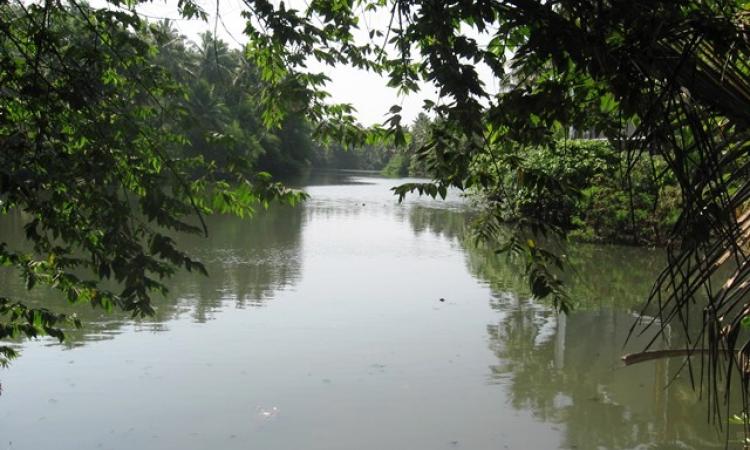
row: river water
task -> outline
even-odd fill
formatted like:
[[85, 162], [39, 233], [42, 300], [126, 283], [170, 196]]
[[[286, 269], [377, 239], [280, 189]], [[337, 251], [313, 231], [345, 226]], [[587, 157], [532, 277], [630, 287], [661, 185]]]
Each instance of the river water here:
[[[559, 317], [548, 306], [529, 300], [519, 270], [491, 252], [475, 248], [467, 237], [468, 205], [456, 194], [441, 202], [414, 197], [399, 205], [388, 188], [406, 181], [361, 174], [330, 174], [311, 178], [303, 186], [312, 198], [298, 208], [273, 207], [250, 220], [221, 217], [209, 218], [210, 237], [180, 237], [180, 244], [206, 263], [210, 278], [180, 274], [172, 280], [170, 298], [157, 301], [157, 316], [142, 322], [84, 307], [78, 308], [87, 328], [72, 333], [63, 346], [47, 339], [21, 343], [22, 356], [0, 374], [0, 449], [84, 449], [433, 450], [446, 449], [723, 449], [725, 436], [706, 420], [705, 407], [682, 375], [672, 382], [680, 361], [651, 362], [625, 368], [618, 360], [623, 353], [641, 349], [653, 334], [648, 330], [622, 347], [640, 304], [661, 263], [660, 252], [643, 249], [579, 245], [568, 250], [577, 272], [569, 286], [579, 307], [567, 317]], [[25, 295], [15, 274], [1, 272], [3, 290]], [[45, 295], [32, 293], [31, 301], [41, 301]]]

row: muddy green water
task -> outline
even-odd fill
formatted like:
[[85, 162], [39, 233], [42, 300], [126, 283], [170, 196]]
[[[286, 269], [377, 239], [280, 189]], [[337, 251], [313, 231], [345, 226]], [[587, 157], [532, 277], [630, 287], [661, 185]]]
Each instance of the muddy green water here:
[[[640, 349], [652, 335], [648, 331], [623, 348], [628, 328], [660, 264], [659, 252], [621, 247], [576, 246], [569, 251], [579, 273], [571, 288], [580, 307], [568, 317], [559, 317], [548, 307], [529, 300], [517, 270], [485, 251], [472, 249], [465, 238], [467, 207], [456, 195], [443, 202], [414, 198], [399, 206], [388, 188], [404, 181], [357, 174], [332, 174], [312, 178], [303, 186], [312, 198], [299, 208], [273, 208], [250, 221], [224, 217], [210, 218], [210, 238], [180, 238], [181, 243], [208, 264], [210, 279], [180, 274], [173, 279], [170, 299], [160, 301], [155, 318], [141, 322], [84, 308], [79, 313], [88, 326], [63, 346], [46, 339], [22, 343], [22, 357], [0, 373], [0, 450], [75, 449], [243, 449], [276, 450], [703, 449], [724, 447], [724, 436], [706, 421], [705, 407], [682, 378], [668, 385], [680, 361], [659, 361], [623, 368], [618, 359], [623, 352]], [[15, 274], [1, 272], [2, 290], [25, 295]], [[4, 239], [21, 238], [8, 229]]]

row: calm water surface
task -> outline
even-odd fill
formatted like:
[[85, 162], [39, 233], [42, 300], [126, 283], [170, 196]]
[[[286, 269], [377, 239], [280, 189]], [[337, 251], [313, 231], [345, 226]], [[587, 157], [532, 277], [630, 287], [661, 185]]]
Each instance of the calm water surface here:
[[[517, 270], [488, 252], [473, 248], [465, 237], [467, 206], [456, 195], [443, 202], [413, 198], [399, 206], [388, 188], [405, 181], [340, 174], [317, 177], [304, 185], [312, 199], [300, 208], [273, 208], [250, 221], [221, 217], [210, 219], [210, 238], [181, 238], [181, 243], [208, 264], [210, 279], [178, 274], [173, 281], [170, 299], [160, 301], [156, 318], [139, 322], [86, 309], [79, 314], [89, 325], [61, 346], [47, 339], [22, 344], [23, 356], [0, 374], [4, 391], [0, 401], [0, 449], [84, 449], [433, 450], [446, 449], [691, 449], [724, 448], [723, 436], [705, 421], [704, 406], [681, 379], [667, 386], [680, 361], [663, 361], [625, 368], [618, 361], [623, 352], [640, 349], [651, 336], [649, 331], [623, 348], [628, 328], [661, 259], [657, 252], [630, 248], [579, 246], [569, 250], [579, 275], [571, 284], [579, 309], [560, 319], [549, 308], [529, 300]], [[15, 274], [0, 273], [4, 293], [23, 293]]]

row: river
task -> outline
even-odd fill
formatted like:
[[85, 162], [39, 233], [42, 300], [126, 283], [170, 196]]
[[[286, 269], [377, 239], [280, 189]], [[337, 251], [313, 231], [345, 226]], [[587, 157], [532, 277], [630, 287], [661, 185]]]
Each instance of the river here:
[[[209, 238], [180, 237], [178, 242], [207, 264], [210, 278], [180, 273], [172, 279], [170, 297], [157, 300], [157, 316], [136, 322], [125, 316], [79, 307], [86, 329], [72, 332], [64, 345], [45, 338], [19, 344], [23, 355], [0, 373], [0, 450], [77, 449], [439, 450], [444, 449], [723, 449], [725, 436], [706, 420], [705, 405], [691, 389], [685, 373], [672, 382], [680, 361], [657, 361], [624, 368], [618, 359], [623, 353], [641, 349], [653, 334], [649, 329], [623, 346], [638, 309], [663, 259], [659, 251], [624, 247], [576, 245], [569, 252], [577, 274], [569, 284], [578, 308], [567, 317], [559, 317], [549, 306], [529, 299], [520, 271], [490, 251], [475, 248], [467, 237], [468, 205], [453, 192], [445, 202], [414, 197], [399, 205], [389, 188], [405, 181], [368, 175], [339, 173], [315, 176], [303, 184], [311, 199], [298, 208], [272, 207], [250, 220], [222, 217], [209, 217]], [[4, 291], [25, 295], [16, 274], [1, 272]], [[45, 293], [32, 294], [32, 301], [42, 301]], [[731, 440], [740, 431], [730, 427]]]

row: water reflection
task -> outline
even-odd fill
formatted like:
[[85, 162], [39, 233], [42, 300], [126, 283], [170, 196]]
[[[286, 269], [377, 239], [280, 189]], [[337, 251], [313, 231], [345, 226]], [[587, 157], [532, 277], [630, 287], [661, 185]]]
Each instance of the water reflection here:
[[700, 414], [706, 405], [698, 399], [688, 383], [680, 379], [670, 384], [680, 361], [661, 360], [651, 363], [624, 368], [617, 357], [624, 352], [641, 348], [651, 336], [647, 334], [632, 340], [627, 348], [622, 347], [633, 320], [632, 315], [609, 308], [578, 312], [558, 318], [555, 314], [528, 301], [505, 299], [495, 301], [495, 307], [504, 314], [498, 323], [488, 326], [490, 346], [498, 358], [498, 364], [490, 368], [492, 381], [509, 386], [510, 400], [514, 408], [531, 411], [546, 422], [565, 424], [565, 448], [591, 449], [674, 448], [690, 449], [723, 448], [722, 437]]
[[[704, 420], [704, 407], [683, 379], [667, 386], [680, 361], [660, 361], [623, 368], [618, 359], [623, 352], [640, 349], [652, 335], [650, 331], [621, 347], [662, 257], [658, 252], [622, 247], [571, 246], [566, 250], [578, 273], [567, 283], [579, 308], [568, 317], [558, 317], [548, 306], [529, 300], [522, 272], [489, 249], [474, 246], [467, 234], [466, 203], [454, 195], [445, 203], [416, 198], [399, 205], [388, 188], [405, 180], [330, 175], [302, 183], [313, 198], [301, 208], [271, 208], [249, 221], [220, 217], [209, 218], [210, 237], [179, 236], [178, 244], [204, 261], [211, 275], [208, 279], [181, 272], [172, 280], [170, 298], [158, 301], [156, 317], [136, 323], [121, 315], [62, 305], [81, 315], [88, 328], [70, 334], [72, 345], [88, 345], [66, 353], [29, 343], [24, 357], [8, 371], [8, 390], [0, 400], [0, 437], [11, 436], [17, 448], [94, 448], [102, 441], [106, 448], [249, 448], [330, 450], [400, 448], [419, 449], [692, 449], [723, 448], [723, 438]], [[0, 271], [2, 287], [24, 293], [17, 275]], [[42, 291], [33, 290], [33, 301], [49, 300]], [[171, 332], [161, 334], [131, 333], [135, 330]], [[94, 342], [119, 335], [99, 348]], [[670, 338], [679, 343], [677, 330]], [[92, 423], [79, 421], [84, 414]]]
[[430, 233], [434, 235], [451, 239], [462, 240], [465, 244], [469, 242], [466, 233], [468, 230], [468, 211], [449, 209], [430, 208], [417, 206], [409, 210], [409, 215], [408, 219], [411, 226], [417, 235], [424, 233]]
[[[468, 270], [493, 290], [491, 306], [499, 319], [486, 327], [490, 346], [498, 361], [489, 367], [488, 382], [508, 388], [510, 404], [518, 411], [530, 411], [540, 420], [558, 425], [564, 432], [565, 439], [559, 448], [582, 449], [704, 449], [725, 447], [725, 435], [706, 420], [704, 413], [706, 405], [693, 390], [679, 360], [663, 360], [627, 367], [622, 366], [620, 355], [641, 350], [654, 338], [655, 329], [637, 323], [634, 335], [628, 340], [628, 334], [649, 291], [654, 276], [663, 265], [663, 257], [660, 251], [629, 247], [569, 244], [564, 250], [574, 271], [566, 283], [577, 308], [571, 314], [558, 316], [549, 306], [530, 299], [523, 271], [489, 249], [475, 246], [466, 234], [465, 215], [456, 212], [414, 207], [410, 215], [410, 222], [416, 233], [429, 232], [454, 238], [464, 248]], [[737, 442], [741, 430], [730, 428], [730, 448], [742, 448]], [[684, 339], [676, 328], [670, 335], [669, 345], [678, 346]]]
[[[582, 309], [606, 305], [635, 311], [639, 310], [648, 294], [655, 275], [663, 268], [664, 258], [661, 250], [622, 246], [609, 246], [574, 243], [569, 243], [558, 250], [566, 259], [566, 287], [575, 305]], [[495, 294], [500, 295], [510, 292], [523, 296], [529, 296], [527, 280], [524, 276], [522, 267], [511, 263], [505, 254], [496, 254], [494, 247], [479, 245], [471, 238], [469, 231], [469, 213], [463, 210], [432, 208], [417, 206], [408, 211], [409, 223], [417, 234], [427, 232], [454, 240], [460, 244], [466, 258], [467, 266], [472, 274], [491, 288]]]
[[[292, 286], [301, 274], [301, 236], [303, 213], [302, 208], [295, 208], [276, 205], [267, 210], [261, 210], [250, 220], [224, 216], [216, 216], [206, 219], [210, 234], [207, 239], [199, 236], [182, 236], [176, 240], [178, 245], [205, 263], [209, 273], [207, 278], [183, 272], [170, 281], [171, 296], [190, 300], [194, 305], [193, 315], [196, 321], [203, 322], [211, 317], [211, 313], [229, 302], [238, 307], [259, 306], [272, 297], [277, 290]], [[173, 305], [166, 305], [167, 309], [176, 310]]]
[[[180, 270], [166, 282], [169, 288], [168, 297], [154, 296], [155, 315], [146, 319], [133, 322], [127, 313], [115, 310], [108, 312], [85, 305], [69, 304], [56, 291], [39, 287], [27, 292], [16, 271], [5, 268], [0, 270], [1, 293], [12, 297], [22, 295], [30, 305], [49, 307], [68, 314], [76, 313], [85, 325], [81, 330], [66, 330], [67, 339], [64, 345], [72, 347], [95, 341], [110, 339], [121, 333], [123, 327], [135, 324], [137, 330], [164, 331], [169, 329], [169, 321], [188, 316], [194, 321], [201, 323], [211, 319], [221, 308], [230, 305], [240, 308], [263, 305], [278, 290], [291, 287], [301, 274], [301, 257], [300, 252], [303, 209], [275, 205], [266, 210], [259, 210], [251, 221], [227, 216], [206, 217], [206, 221], [210, 232], [208, 237], [193, 235], [179, 235], [175, 237], [177, 245], [205, 264], [209, 274], [208, 278]], [[23, 242], [23, 214], [13, 213], [3, 219], [1, 233], [10, 242]], [[48, 345], [57, 345], [52, 340]]]

